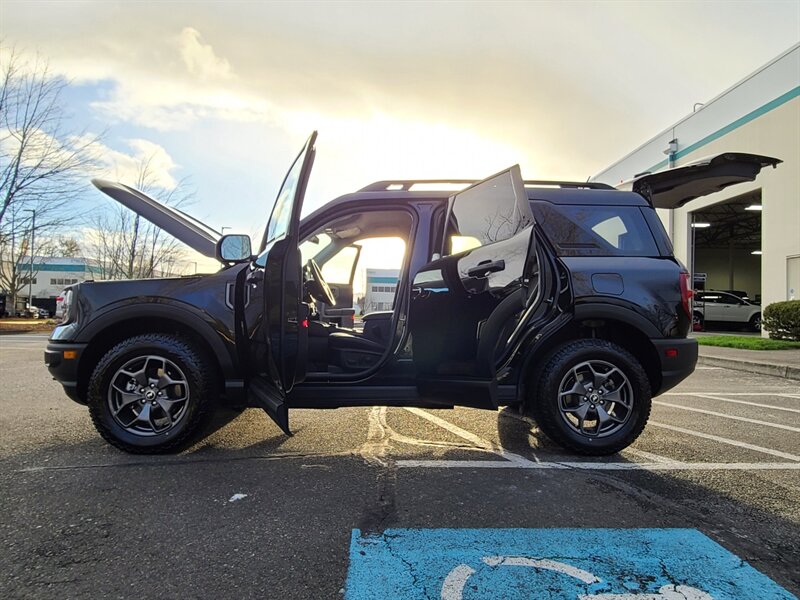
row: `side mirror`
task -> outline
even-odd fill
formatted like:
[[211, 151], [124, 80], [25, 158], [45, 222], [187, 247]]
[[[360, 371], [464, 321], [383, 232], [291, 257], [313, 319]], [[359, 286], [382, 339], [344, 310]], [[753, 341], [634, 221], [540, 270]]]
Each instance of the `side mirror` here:
[[219, 239], [216, 245], [216, 258], [223, 262], [242, 262], [250, 259], [252, 255], [251, 241], [248, 235], [231, 234], [233, 235], [226, 235]]

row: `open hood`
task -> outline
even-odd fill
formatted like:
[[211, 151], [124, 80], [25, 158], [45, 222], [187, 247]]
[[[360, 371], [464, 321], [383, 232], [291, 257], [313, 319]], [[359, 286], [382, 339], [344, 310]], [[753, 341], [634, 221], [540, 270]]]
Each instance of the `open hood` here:
[[671, 209], [679, 207], [693, 199], [717, 192], [731, 185], [754, 180], [763, 168], [767, 166], [775, 167], [783, 161], [778, 159], [759, 155], [740, 153], [725, 153], [700, 159], [679, 167], [655, 173], [643, 175], [618, 185], [617, 189], [637, 192], [649, 201], [654, 208], [664, 208]]
[[107, 195], [203, 255], [212, 258], [216, 257], [215, 250], [217, 241], [222, 237], [220, 233], [176, 208], [168, 206], [135, 189], [120, 183], [99, 179], [93, 179], [92, 183], [101, 191]]

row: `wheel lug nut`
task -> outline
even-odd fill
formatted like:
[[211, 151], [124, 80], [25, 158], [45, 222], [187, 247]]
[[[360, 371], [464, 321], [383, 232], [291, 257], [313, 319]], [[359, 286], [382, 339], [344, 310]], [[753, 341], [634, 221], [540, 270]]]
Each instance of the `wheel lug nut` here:
[[155, 384], [151, 383], [150, 386], [151, 388], [155, 388]]
[[144, 393], [145, 389], [143, 387], [139, 389], [140, 394], [141, 393]]

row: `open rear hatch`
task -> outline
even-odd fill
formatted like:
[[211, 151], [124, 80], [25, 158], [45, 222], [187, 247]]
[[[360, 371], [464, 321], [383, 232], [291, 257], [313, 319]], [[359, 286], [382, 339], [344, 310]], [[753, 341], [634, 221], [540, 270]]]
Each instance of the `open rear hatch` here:
[[617, 186], [620, 190], [637, 192], [649, 201], [654, 208], [675, 209], [696, 198], [720, 191], [728, 186], [755, 180], [762, 169], [768, 166], [775, 167], [783, 161], [775, 158], [745, 153], [724, 153], [700, 159], [679, 167], [659, 172], [642, 175]]

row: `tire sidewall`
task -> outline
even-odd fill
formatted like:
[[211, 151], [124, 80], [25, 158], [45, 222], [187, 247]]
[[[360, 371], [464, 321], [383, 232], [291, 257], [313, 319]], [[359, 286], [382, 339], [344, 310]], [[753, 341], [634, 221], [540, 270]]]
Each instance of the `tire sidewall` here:
[[[534, 403], [536, 420], [555, 441], [575, 450], [592, 454], [609, 454], [620, 450], [630, 445], [642, 431], [649, 417], [651, 405], [651, 392], [649, 380], [639, 362], [626, 350], [609, 342], [598, 340], [581, 340], [564, 346], [554, 353], [543, 371]], [[593, 437], [577, 432], [565, 422], [559, 407], [559, 395], [561, 381], [571, 368], [590, 359], [604, 361], [620, 369], [629, 381], [633, 392], [633, 405], [630, 416], [624, 425], [612, 434], [602, 437]]]
[[[91, 415], [101, 433], [110, 442], [126, 450], [158, 451], [162, 447], [173, 447], [194, 430], [203, 410], [203, 397], [206, 392], [206, 385], [200, 358], [192, 348], [176, 337], [156, 334], [133, 337], [114, 346], [98, 363], [91, 377], [88, 393], [88, 404]], [[127, 361], [149, 354], [161, 356], [175, 363], [185, 375], [188, 386], [189, 397], [185, 412], [179, 422], [165, 432], [149, 436], [141, 436], [128, 432], [114, 419], [108, 404], [108, 390], [113, 376]]]

